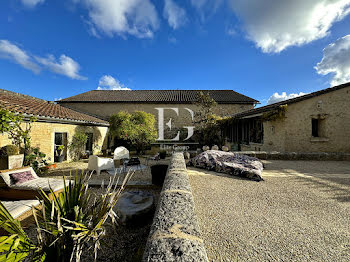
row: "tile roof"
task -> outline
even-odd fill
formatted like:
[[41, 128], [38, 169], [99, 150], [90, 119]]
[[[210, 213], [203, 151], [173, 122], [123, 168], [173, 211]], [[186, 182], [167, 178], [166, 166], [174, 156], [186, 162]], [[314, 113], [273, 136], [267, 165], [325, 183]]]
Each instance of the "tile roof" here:
[[6, 90], [0, 89], [0, 107], [4, 108], [10, 111], [29, 115], [33, 115], [37, 117], [45, 117], [50, 118], [59, 122], [63, 120], [66, 121], [82, 122], [85, 123], [101, 125], [108, 125], [108, 122], [89, 115], [85, 114], [72, 110], [51, 102], [33, 97], [13, 92]]
[[282, 105], [287, 105], [295, 103], [309, 99], [315, 97], [335, 91], [345, 88], [350, 87], [350, 82], [344, 84], [333, 87], [332, 87], [318, 91], [301, 96], [279, 102], [265, 106], [253, 109], [246, 111], [233, 115], [233, 117], [238, 118], [259, 114], [273, 110]]
[[93, 90], [74, 96], [60, 100], [59, 103], [74, 102], [82, 102], [86, 103], [99, 102], [126, 102], [149, 103], [182, 103], [187, 104], [196, 102], [198, 99], [200, 91], [207, 92], [218, 104], [251, 104], [258, 103], [258, 101], [249, 97], [243, 95], [232, 90], [134, 90], [130, 91], [124, 90]]

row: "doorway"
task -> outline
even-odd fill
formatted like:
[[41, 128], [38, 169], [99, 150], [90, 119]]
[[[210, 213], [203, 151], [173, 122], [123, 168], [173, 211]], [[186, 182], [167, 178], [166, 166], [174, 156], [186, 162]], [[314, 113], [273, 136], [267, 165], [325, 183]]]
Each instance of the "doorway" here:
[[67, 138], [68, 136], [66, 132], [55, 132], [54, 151], [54, 161], [57, 162], [61, 162], [67, 160], [67, 147], [68, 143], [67, 142]]

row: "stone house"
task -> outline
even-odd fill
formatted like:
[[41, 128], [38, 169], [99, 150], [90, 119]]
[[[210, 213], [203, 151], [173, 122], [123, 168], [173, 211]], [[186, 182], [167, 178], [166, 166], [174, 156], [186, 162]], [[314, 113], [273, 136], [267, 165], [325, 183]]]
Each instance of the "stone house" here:
[[[0, 89], [0, 107], [16, 113], [20, 113], [24, 115], [24, 120], [28, 120], [32, 116], [36, 117], [37, 121], [32, 123], [31, 136], [31, 143], [32, 147], [39, 147], [41, 152], [45, 153], [48, 159], [54, 163], [57, 146], [61, 145], [65, 146], [64, 152], [65, 160], [70, 160], [70, 155], [67, 146], [71, 141], [73, 136], [76, 132], [83, 132], [88, 134], [88, 141], [86, 145], [86, 150], [96, 153], [100, 152], [102, 148], [106, 143], [106, 137], [109, 124], [104, 120], [79, 112], [67, 108], [51, 102], [25, 95], [5, 90]], [[0, 147], [11, 143], [11, 141], [6, 133], [0, 135]]]
[[224, 134], [229, 142], [235, 144], [239, 144], [242, 151], [268, 151], [291, 152], [350, 152], [350, 83], [348, 83], [315, 92], [302, 96], [277, 103], [235, 114], [226, 126], [224, 130]]
[[[199, 98], [200, 90], [136, 90], [132, 91], [124, 90], [95, 90], [80, 94], [58, 101], [59, 105], [81, 112], [87, 113], [107, 121], [111, 115], [123, 111], [131, 112], [140, 110], [155, 115], [157, 122], [160, 110], [164, 107], [164, 126], [171, 118], [172, 124], [172, 130], [177, 130], [187, 126], [193, 125], [193, 121], [191, 111], [195, 114], [198, 108], [195, 104]], [[254, 108], [258, 101], [231, 90], [202, 90], [203, 93], [208, 93], [218, 104], [215, 109], [215, 113], [221, 116], [228, 116]], [[171, 133], [170, 127], [169, 129], [164, 132]]]

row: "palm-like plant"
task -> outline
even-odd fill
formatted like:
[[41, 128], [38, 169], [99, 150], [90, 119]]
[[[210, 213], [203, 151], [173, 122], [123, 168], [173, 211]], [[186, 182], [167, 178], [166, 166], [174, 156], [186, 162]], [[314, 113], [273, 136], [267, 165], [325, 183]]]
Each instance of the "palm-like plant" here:
[[4, 231], [8, 232], [9, 236], [0, 236], [0, 261], [21, 261], [26, 257], [33, 251], [35, 251], [36, 247], [31, 241], [27, 235], [24, 231], [19, 221], [15, 220], [5, 207], [0, 200], [0, 226]]
[[89, 178], [88, 175], [76, 177], [74, 181], [70, 180], [67, 185], [64, 179], [65, 188], [63, 192], [56, 196], [51, 188], [52, 200], [43, 190], [39, 190], [42, 202], [42, 209], [33, 210], [33, 215], [36, 222], [37, 230], [37, 242], [35, 245], [25, 233], [19, 222], [13, 219], [4, 206], [0, 204], [0, 226], [10, 234], [0, 238], [0, 262], [3, 255], [8, 261], [21, 261], [30, 254], [33, 254], [33, 260], [38, 261], [80, 261], [83, 250], [92, 249], [96, 257], [101, 244], [101, 240], [105, 234], [106, 230], [106, 221], [110, 218], [113, 226], [115, 223], [116, 215], [113, 209], [124, 189], [127, 182], [131, 177], [133, 173], [129, 172], [125, 177], [120, 187], [118, 187], [118, 181], [110, 180], [109, 184], [101, 195], [96, 196], [92, 200], [92, 195], [88, 188], [88, 182]]

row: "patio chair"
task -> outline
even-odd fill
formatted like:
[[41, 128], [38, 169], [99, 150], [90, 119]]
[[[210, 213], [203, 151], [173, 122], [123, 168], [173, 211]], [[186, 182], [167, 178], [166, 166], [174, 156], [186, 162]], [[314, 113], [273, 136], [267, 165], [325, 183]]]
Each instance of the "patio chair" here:
[[30, 167], [24, 167], [22, 168], [15, 169], [9, 170], [0, 170], [0, 199], [7, 200], [17, 200], [34, 199], [40, 196], [38, 191], [40, 187], [44, 191], [49, 194], [49, 197], [52, 197], [50, 191], [50, 186], [56, 195], [63, 191], [64, 187], [63, 179], [45, 178], [38, 177], [34, 170]]
[[96, 171], [97, 175], [100, 175], [100, 173], [103, 169], [104, 170], [114, 169], [114, 160], [109, 158], [104, 158], [93, 155], [91, 155], [90, 157], [89, 155], [88, 169], [94, 171]]

